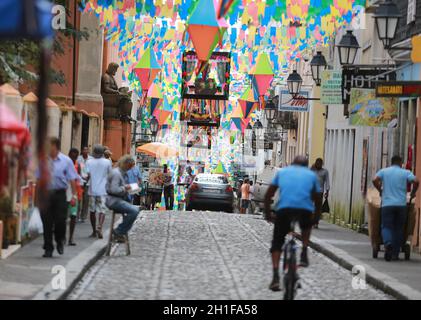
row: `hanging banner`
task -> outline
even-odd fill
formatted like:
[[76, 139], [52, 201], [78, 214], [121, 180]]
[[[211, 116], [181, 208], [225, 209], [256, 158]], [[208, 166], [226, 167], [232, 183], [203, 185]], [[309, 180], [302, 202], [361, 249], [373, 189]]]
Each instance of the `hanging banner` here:
[[375, 90], [367, 89], [354, 89], [351, 90], [350, 109], [350, 125], [361, 126], [386, 127], [393, 120], [397, 118], [398, 112], [398, 98], [376, 98]]
[[321, 104], [327, 105], [342, 104], [342, 71], [326, 70], [322, 72], [321, 79]]
[[[309, 101], [304, 99], [294, 99], [288, 90], [281, 90], [280, 93], [280, 100], [279, 111], [285, 111], [294, 112], [292, 111], [301, 112], [308, 112], [309, 110]], [[309, 96], [309, 91], [302, 90], [298, 96], [300, 98], [308, 98]]]

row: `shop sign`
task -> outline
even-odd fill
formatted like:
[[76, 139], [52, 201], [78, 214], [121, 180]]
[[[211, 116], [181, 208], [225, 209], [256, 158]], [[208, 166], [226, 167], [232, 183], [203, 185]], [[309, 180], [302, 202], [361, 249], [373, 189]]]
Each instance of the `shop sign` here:
[[353, 67], [344, 67], [342, 74], [342, 103], [346, 105], [350, 104], [351, 90], [352, 88], [367, 89], [376, 89], [376, 83], [380, 81], [396, 81], [396, 71], [391, 71], [388, 67], [374, 68], [366, 68], [355, 66]]
[[398, 114], [398, 98], [384, 98], [376, 97], [375, 90], [369, 89], [358, 89], [354, 88], [351, 93], [350, 114], [350, 125], [356, 126], [387, 127], [392, 121], [396, 121]]
[[342, 104], [342, 72], [340, 71], [326, 70], [322, 72], [321, 79], [321, 103], [327, 105]]
[[421, 63], [421, 36], [414, 36], [412, 39], [412, 46], [411, 59], [413, 63]]
[[421, 81], [395, 81], [393, 82], [382, 82], [377, 84], [376, 89], [376, 96], [379, 97], [417, 97], [421, 96]]
[[[304, 99], [294, 99], [288, 90], [281, 90], [280, 95], [280, 105], [278, 110], [280, 111], [299, 112], [308, 112], [309, 110], [309, 101]], [[309, 96], [309, 91], [301, 90], [297, 98], [308, 98]]]

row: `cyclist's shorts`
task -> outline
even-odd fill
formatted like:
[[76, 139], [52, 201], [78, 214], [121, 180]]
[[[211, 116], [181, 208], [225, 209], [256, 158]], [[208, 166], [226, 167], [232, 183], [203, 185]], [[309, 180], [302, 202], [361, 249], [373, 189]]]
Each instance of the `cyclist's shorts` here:
[[294, 220], [298, 222], [301, 230], [305, 230], [311, 228], [314, 221], [312, 212], [307, 210], [297, 209], [282, 209], [276, 212], [276, 218], [274, 226], [274, 231], [272, 245], [270, 252], [277, 251], [281, 251], [284, 243], [285, 237], [290, 231], [291, 222]]

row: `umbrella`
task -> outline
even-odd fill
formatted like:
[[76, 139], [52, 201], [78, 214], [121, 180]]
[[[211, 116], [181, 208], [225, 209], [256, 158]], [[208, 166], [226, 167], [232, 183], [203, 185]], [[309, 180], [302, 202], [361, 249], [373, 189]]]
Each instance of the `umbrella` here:
[[158, 142], [151, 142], [153, 143], [148, 143], [141, 146], [136, 149], [136, 151], [140, 153], [144, 153], [150, 156], [158, 158], [168, 158], [177, 157], [179, 154], [177, 150], [175, 148], [165, 144]]

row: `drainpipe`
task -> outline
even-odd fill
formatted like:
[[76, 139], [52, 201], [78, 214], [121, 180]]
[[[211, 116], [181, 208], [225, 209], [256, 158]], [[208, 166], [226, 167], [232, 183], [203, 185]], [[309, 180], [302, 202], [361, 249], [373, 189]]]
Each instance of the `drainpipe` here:
[[354, 176], [354, 172], [355, 154], [355, 142], [356, 140], [355, 133], [356, 135], [355, 130], [352, 130], [353, 134], [353, 141], [352, 160], [351, 179], [350, 201], [349, 208], [349, 219], [348, 224], [352, 225], [351, 224], [352, 220], [352, 202], [353, 194]]

